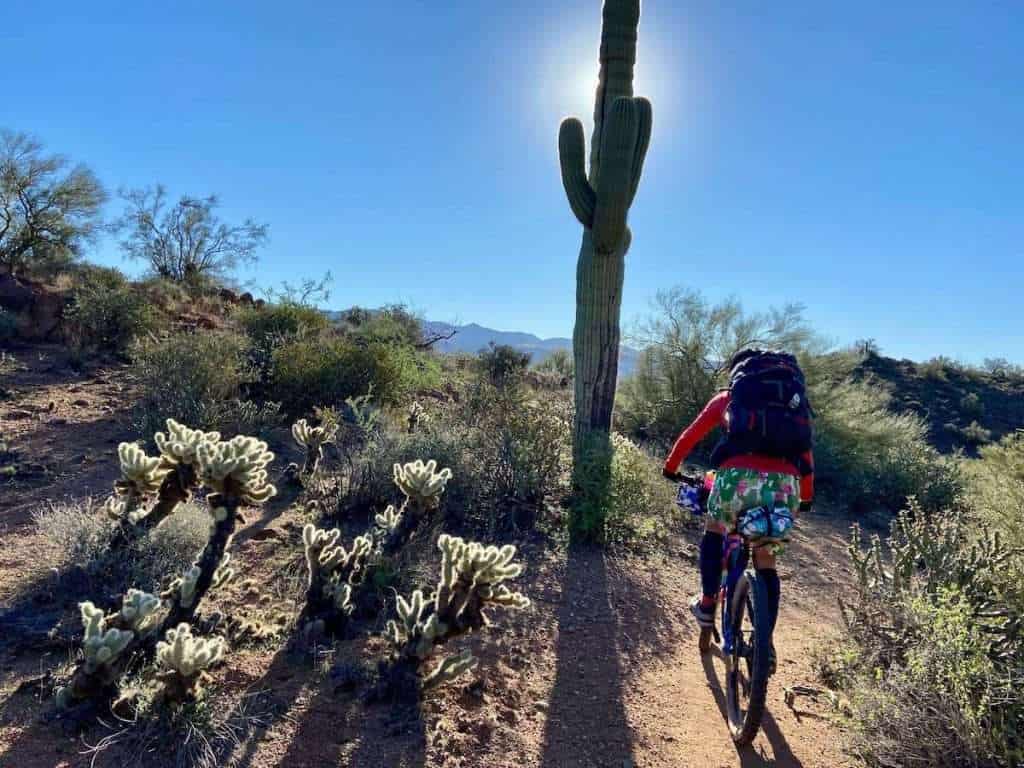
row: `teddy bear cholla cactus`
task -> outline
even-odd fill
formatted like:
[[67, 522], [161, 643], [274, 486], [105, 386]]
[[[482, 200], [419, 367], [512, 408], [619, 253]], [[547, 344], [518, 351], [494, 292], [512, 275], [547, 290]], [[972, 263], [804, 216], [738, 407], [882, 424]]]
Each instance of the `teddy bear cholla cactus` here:
[[303, 540], [309, 575], [307, 586], [307, 604], [299, 624], [308, 632], [320, 633], [327, 632], [335, 633], [341, 630], [354, 609], [352, 601], [353, 587], [361, 583], [364, 577], [366, 564], [373, 547], [373, 542], [369, 537], [359, 536], [354, 539], [351, 549], [347, 550], [339, 542], [341, 532], [337, 529], [325, 530], [308, 523], [303, 530]]
[[[442, 554], [441, 576], [437, 587], [428, 599], [421, 590], [415, 590], [409, 600], [398, 596], [396, 608], [398, 620], [387, 622], [386, 635], [396, 647], [396, 659], [393, 670], [399, 680], [416, 671], [420, 663], [430, 658], [436, 646], [460, 635], [489, 626], [488, 618], [484, 611], [489, 605], [523, 610], [530, 605], [529, 599], [520, 593], [512, 591], [504, 582], [519, 576], [523, 569], [522, 564], [513, 562], [517, 550], [511, 544], [501, 547], [489, 546], [442, 534], [437, 542]], [[475, 658], [464, 652], [447, 658], [421, 680], [421, 687], [428, 688], [453, 679], [477, 664]]]
[[163, 694], [169, 701], [181, 702], [198, 696], [201, 683], [207, 679], [206, 671], [220, 661], [224, 656], [226, 644], [222, 637], [205, 638], [193, 636], [190, 624], [182, 623], [176, 627], [168, 630], [163, 641], [157, 644], [156, 651], [157, 664], [159, 668], [157, 676], [164, 684]]
[[309, 425], [306, 419], [301, 419], [292, 425], [292, 434], [296, 443], [306, 451], [306, 457], [300, 473], [304, 476], [309, 477], [315, 474], [323, 457], [323, 449], [325, 445], [333, 443], [336, 438], [338, 428], [336, 424], [325, 424], [315, 427]]
[[395, 464], [393, 468], [393, 479], [406, 498], [400, 509], [388, 508], [376, 521], [379, 531], [385, 533], [381, 548], [385, 554], [392, 554], [403, 546], [424, 517], [439, 506], [441, 498], [453, 473], [447, 467], [438, 471], [436, 460], [425, 461], [417, 460], [406, 464]]
[[89, 601], [79, 604], [84, 631], [82, 647], [83, 659], [70, 683], [57, 691], [57, 702], [60, 707], [66, 707], [75, 700], [110, 692], [123, 672], [125, 657], [131, 654], [141, 641], [151, 634], [156, 625], [154, 615], [161, 605], [160, 598], [133, 588], [123, 598], [120, 612], [109, 615]]
[[197, 447], [197, 476], [202, 483], [213, 491], [206, 497], [213, 518], [210, 536], [202, 552], [191, 568], [171, 590], [171, 607], [162, 627], [167, 630], [192, 619], [199, 603], [208, 591], [229, 579], [233, 572], [227, 565], [226, 549], [237, 523], [239, 507], [243, 505], [261, 505], [276, 494], [276, 488], [267, 481], [267, 467], [275, 456], [267, 450], [266, 443], [250, 437], [239, 436], [230, 440], [213, 443], [200, 443]]
[[[219, 432], [206, 432], [192, 429], [169, 418], [166, 422], [167, 432], [156, 432], [154, 439], [160, 451], [160, 457], [150, 457], [135, 443], [121, 443], [118, 449], [122, 478], [115, 483], [115, 495], [106, 504], [107, 513], [122, 522], [126, 534], [136, 535], [157, 525], [173, 512], [177, 505], [188, 500], [197, 480], [196, 469], [199, 445], [219, 442]], [[155, 497], [155, 501], [150, 509], [144, 508], [145, 502]]]

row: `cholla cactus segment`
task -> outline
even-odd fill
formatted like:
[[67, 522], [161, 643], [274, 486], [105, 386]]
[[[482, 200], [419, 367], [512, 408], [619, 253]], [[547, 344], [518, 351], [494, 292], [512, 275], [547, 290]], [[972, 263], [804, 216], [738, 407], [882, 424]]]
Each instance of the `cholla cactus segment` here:
[[379, 532], [384, 535], [392, 533], [397, 527], [403, 516], [403, 512], [396, 509], [393, 505], [389, 505], [383, 512], [375, 515], [375, 524]]
[[164, 466], [159, 457], [150, 457], [135, 443], [122, 442], [118, 448], [122, 478], [116, 486], [119, 493], [124, 496], [143, 497], [155, 494], [159, 491], [160, 486], [170, 469]]
[[214, 572], [211, 584], [211, 589], [216, 589], [230, 581], [235, 576], [235, 570], [230, 565], [231, 554], [225, 554], [220, 564]]
[[452, 475], [451, 470], [446, 468], [437, 472], [437, 461], [431, 460], [425, 463], [419, 460], [402, 465], [394, 464], [394, 482], [407, 497], [411, 501], [427, 508], [436, 507]]
[[199, 446], [205, 443], [216, 443], [220, 441], [221, 436], [219, 432], [204, 432], [200, 430], [190, 428], [171, 419], [167, 419], [166, 424], [167, 432], [158, 432], [154, 435], [154, 439], [166, 463], [175, 464], [195, 464], [198, 459], [198, 452]]
[[435, 670], [425, 677], [422, 685], [425, 690], [451, 681], [463, 674], [474, 669], [478, 666], [479, 660], [467, 649], [458, 654], [446, 657]]
[[87, 601], [79, 605], [84, 628], [83, 647], [86, 670], [91, 673], [101, 666], [109, 666], [126, 649], [135, 637], [134, 632], [106, 626], [105, 613], [91, 602]]
[[240, 502], [250, 504], [262, 504], [276, 494], [276, 488], [267, 482], [267, 467], [274, 458], [274, 454], [267, 450], [267, 444], [252, 437], [238, 436], [229, 441], [200, 443], [197, 448], [199, 474], [204, 484], [220, 493], [224, 493], [226, 481], [230, 478], [236, 486]]
[[161, 607], [161, 600], [156, 596], [137, 589], [130, 589], [127, 594], [123, 597], [120, 615], [124, 622], [136, 632], [143, 632], [151, 626], [153, 614]]
[[163, 641], [157, 644], [157, 662], [165, 672], [172, 672], [188, 680], [194, 679], [221, 660], [225, 650], [225, 640], [220, 637], [208, 638], [194, 637], [191, 632], [191, 627], [186, 623], [181, 623], [175, 628], [168, 630]]
[[196, 589], [201, 573], [201, 569], [198, 564], [193, 564], [182, 576], [175, 579], [171, 584], [168, 592], [174, 596], [178, 604], [184, 608], [188, 608], [192, 606], [196, 595]]
[[337, 430], [337, 425], [323, 425], [313, 428], [305, 419], [301, 419], [292, 425], [292, 434], [294, 439], [299, 446], [309, 449], [315, 449], [326, 444], [333, 443], [336, 438]]
[[465, 542], [462, 538], [441, 534], [437, 543], [442, 552], [442, 573], [437, 593], [437, 609], [439, 614], [459, 618], [474, 593], [484, 602], [523, 610], [531, 605], [529, 599], [520, 593], [511, 591], [502, 582], [519, 576], [524, 568], [521, 564], [512, 562], [517, 550], [512, 544], [501, 547], [487, 546], [474, 542]]
[[351, 615], [355, 607], [351, 600], [353, 590], [350, 584], [342, 582], [332, 582], [327, 584], [324, 588], [325, 597], [329, 598], [332, 604], [334, 609], [343, 615], [347, 616]]

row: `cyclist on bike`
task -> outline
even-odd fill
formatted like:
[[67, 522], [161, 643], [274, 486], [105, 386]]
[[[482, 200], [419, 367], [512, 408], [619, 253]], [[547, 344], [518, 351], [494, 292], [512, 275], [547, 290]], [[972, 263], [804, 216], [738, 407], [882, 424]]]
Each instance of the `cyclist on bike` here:
[[[693, 422], [680, 435], [665, 462], [663, 472], [669, 479], [678, 479], [678, 469], [697, 444], [718, 425], [725, 434], [710, 458], [718, 471], [708, 500], [705, 530], [700, 547], [699, 565], [702, 594], [691, 598], [691, 611], [701, 627], [714, 627], [716, 603], [720, 588], [724, 536], [735, 527], [739, 516], [751, 509], [785, 507], [794, 516], [809, 511], [813, 495], [812, 413], [805, 391], [803, 375], [793, 355], [750, 348], [737, 352], [729, 362], [730, 387], [713, 397]], [[774, 631], [779, 609], [780, 583], [776, 568], [776, 555], [780, 545], [760, 546], [754, 541], [753, 562], [766, 587], [771, 627]]]

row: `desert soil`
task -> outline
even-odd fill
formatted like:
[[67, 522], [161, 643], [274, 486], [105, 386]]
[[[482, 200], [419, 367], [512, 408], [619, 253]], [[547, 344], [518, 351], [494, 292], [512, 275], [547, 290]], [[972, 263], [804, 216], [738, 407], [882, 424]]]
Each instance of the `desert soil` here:
[[[819, 517], [806, 520], [782, 563], [783, 606], [776, 638], [780, 668], [771, 682], [768, 717], [753, 747], [735, 749], [724, 720], [723, 662], [716, 654], [699, 655], [695, 628], [686, 611], [686, 596], [696, 588], [696, 530], [683, 530], [671, 546], [643, 556], [559, 549], [533, 542], [521, 548], [529, 569], [519, 586], [535, 600], [532, 611], [494, 615], [500, 630], [468, 641], [483, 663], [466, 681], [431, 692], [418, 713], [397, 713], [385, 705], [364, 705], [339, 670], [367, 667], [377, 641], [353, 640], [319, 654], [286, 652], [284, 639], [251, 643], [235, 651], [217, 673], [211, 695], [219, 728], [209, 744], [207, 765], [271, 768], [413, 766], [461, 766], [468, 768], [606, 766], [613, 768], [780, 766], [791, 768], [848, 765], [827, 697], [799, 697], [792, 708], [783, 700], [785, 687], [815, 685], [810, 653], [840, 631], [836, 594], [851, 578], [844, 551], [845, 522]], [[197, 754], [198, 733], [184, 749], [160, 732], [108, 718], [77, 734], [52, 719], [53, 706], [32, 680], [69, 660], [70, 645], [27, 641], [5, 616], [28, 582], [46, 572], [45, 545], [33, 527], [31, 514], [50, 501], [106, 494], [115, 475], [116, 442], [136, 437], [130, 430], [131, 383], [116, 363], [73, 374], [55, 349], [20, 352], [0, 370], [0, 439], [9, 452], [0, 462], [20, 466], [16, 476], [0, 480], [0, 767], [25, 768], [189, 765], [184, 756]], [[292, 571], [299, 551], [296, 512], [281, 501], [250, 517], [234, 541], [235, 562], [265, 590]], [[232, 586], [217, 607], [238, 611], [251, 604], [242, 586]], [[74, 608], [49, 595], [64, 612], [62, 626], [74, 628]]]

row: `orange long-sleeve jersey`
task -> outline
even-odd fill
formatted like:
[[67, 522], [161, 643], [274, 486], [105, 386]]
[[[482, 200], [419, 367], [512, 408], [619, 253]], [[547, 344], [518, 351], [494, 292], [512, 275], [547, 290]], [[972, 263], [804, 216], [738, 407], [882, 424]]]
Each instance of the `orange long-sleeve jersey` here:
[[[693, 422], [680, 434], [665, 462], [665, 470], [675, 473], [697, 444], [717, 426], [724, 426], [725, 415], [731, 399], [729, 391], [723, 391], [712, 398]], [[812, 502], [814, 489], [813, 454], [809, 451], [803, 457], [806, 462], [807, 470], [803, 476], [792, 463], [781, 458], [752, 454], [737, 455], [722, 463], [721, 468], [740, 468], [761, 471], [785, 473], [800, 477], [800, 493], [801, 501]]]

